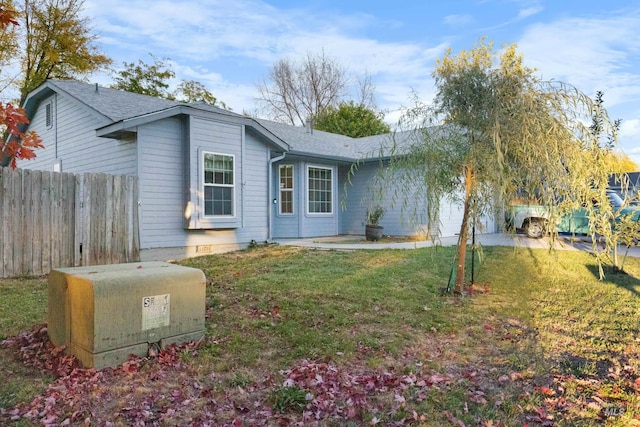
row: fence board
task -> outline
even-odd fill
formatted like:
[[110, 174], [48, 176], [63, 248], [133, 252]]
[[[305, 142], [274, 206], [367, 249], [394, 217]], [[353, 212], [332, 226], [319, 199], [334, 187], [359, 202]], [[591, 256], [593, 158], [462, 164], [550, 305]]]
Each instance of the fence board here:
[[50, 196], [49, 201], [50, 214], [51, 252], [50, 250], [51, 258], [51, 267], [54, 268], [61, 266], [60, 259], [60, 239], [64, 236], [61, 236], [60, 231], [61, 217], [60, 219], [59, 212], [61, 195], [60, 188], [60, 174], [52, 174], [51, 177]]
[[41, 248], [43, 239], [42, 226], [39, 220], [42, 216], [41, 212], [42, 208], [40, 201], [41, 199], [42, 173], [33, 173], [30, 184], [30, 217], [34, 218], [36, 223], [29, 227], [29, 231], [32, 233], [31, 246], [31, 261], [29, 261], [29, 257], [25, 257], [25, 262], [29, 263], [30, 262], [32, 266], [32, 272], [29, 274], [36, 274], [35, 271], [42, 271], [42, 251], [38, 249]]
[[[12, 241], [21, 240], [22, 219], [20, 214], [21, 212], [20, 206], [22, 202], [21, 185], [21, 175], [15, 175], [10, 181], [11, 186], [9, 190], [10, 198], [10, 212], [9, 210], [10, 220], [9, 224], [14, 224], [14, 226], [10, 226], [10, 238]], [[19, 262], [18, 264], [17, 259], [21, 258], [23, 250], [23, 245], [16, 246], [12, 245], [13, 253], [8, 254], [11, 258], [10, 263], [10, 274], [15, 275], [20, 273]]]
[[42, 173], [41, 180], [41, 212], [40, 225], [42, 232], [42, 241], [41, 252], [42, 262], [41, 266], [42, 272], [48, 272], [52, 267], [52, 253], [51, 217], [52, 215], [50, 197], [51, 199], [52, 174], [48, 173]]
[[0, 225], [0, 238], [2, 243], [0, 246], [0, 277], [4, 277], [5, 267], [6, 259], [5, 261], [5, 256], [8, 251], [7, 245], [8, 243], [8, 238], [6, 238], [8, 225], [9, 221], [6, 207], [8, 202], [6, 189], [7, 181], [5, 175], [9, 175], [5, 172], [3, 167], [0, 171], [0, 221], [3, 221]]
[[83, 204], [81, 188], [82, 188], [82, 176], [78, 175], [75, 175], [73, 184], [74, 190], [75, 210], [74, 215], [75, 221], [74, 223], [79, 225], [74, 228], [74, 252], [73, 265], [77, 266], [81, 265], [82, 259], [82, 253], [81, 248], [83, 236]]
[[62, 193], [61, 193], [63, 205], [61, 215], [62, 219], [61, 234], [65, 237], [61, 239], [61, 264], [66, 265], [73, 265], [74, 259], [75, 233], [75, 177], [70, 174], [62, 174]]
[[48, 274], [52, 268], [139, 261], [140, 249], [138, 214], [138, 179], [134, 176], [117, 176], [102, 174], [88, 174], [78, 175], [45, 171], [13, 170], [9, 168], [0, 168], [0, 258], [0, 278], [24, 275], [35, 275]]
[[8, 168], [2, 168], [2, 194], [1, 198], [2, 202], [2, 235], [3, 241], [1, 245], [3, 249], [2, 258], [2, 274], [4, 278], [13, 275], [13, 250], [12, 246], [13, 238], [13, 228], [17, 225], [12, 220], [12, 207], [14, 194], [13, 193], [13, 181], [16, 175], [11, 173]]
[[125, 213], [122, 217], [125, 222], [123, 225], [125, 229], [124, 236], [132, 236], [132, 238], [127, 239], [125, 245], [126, 249], [124, 253], [128, 259], [140, 259], [140, 242], [139, 217], [139, 195], [138, 178], [134, 176], [126, 176], [124, 186], [126, 195], [123, 199], [125, 200]]
[[[112, 225], [112, 240], [111, 238], [112, 246], [110, 251], [111, 257], [110, 263], [117, 263], [122, 262], [121, 254], [123, 250], [122, 241], [122, 236], [123, 232], [122, 221], [115, 221], [111, 223]], [[115, 176], [113, 186], [112, 201], [113, 217], [118, 218], [122, 218], [124, 207], [121, 198], [122, 190], [123, 192], [122, 176]]]
[[104, 263], [111, 263], [111, 253], [113, 237], [113, 224], [118, 220], [111, 220], [114, 218], [113, 201], [113, 196], [115, 181], [114, 183], [115, 176], [110, 179], [106, 177], [104, 186], [105, 190], [105, 203], [104, 210], [105, 214], [104, 243], [102, 255]]

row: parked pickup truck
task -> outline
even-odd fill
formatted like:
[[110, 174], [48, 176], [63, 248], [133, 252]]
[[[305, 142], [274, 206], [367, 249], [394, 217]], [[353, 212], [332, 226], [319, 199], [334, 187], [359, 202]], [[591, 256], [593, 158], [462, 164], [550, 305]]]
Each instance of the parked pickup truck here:
[[[511, 204], [505, 211], [505, 217], [507, 228], [511, 229], [522, 230], [528, 237], [535, 238], [540, 238], [544, 236], [548, 229], [549, 211], [545, 206], [530, 204]], [[567, 215], [563, 216], [557, 224], [557, 230], [559, 233], [590, 234], [589, 218], [587, 208], [580, 208]], [[626, 216], [631, 214], [634, 221], [640, 221], [640, 207], [636, 206], [630, 206], [622, 207], [624, 203], [620, 196], [614, 191], [607, 190], [607, 195], [612, 206], [618, 217]]]
[[535, 238], [540, 238], [546, 233], [547, 225], [549, 218], [549, 210], [545, 206], [530, 204], [514, 204], [507, 207], [505, 211], [505, 219], [508, 230], [514, 229], [523, 231], [528, 237]]

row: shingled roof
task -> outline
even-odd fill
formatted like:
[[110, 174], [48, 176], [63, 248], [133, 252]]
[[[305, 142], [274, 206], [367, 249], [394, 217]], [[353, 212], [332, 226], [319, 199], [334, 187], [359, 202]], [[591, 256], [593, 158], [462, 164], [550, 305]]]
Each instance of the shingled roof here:
[[138, 94], [85, 83], [73, 80], [48, 80], [50, 86], [71, 96], [106, 117], [115, 122], [132, 117], [155, 112], [178, 105], [175, 101]]
[[25, 106], [29, 112], [31, 98], [38, 98], [42, 93], [47, 94], [53, 91], [64, 93], [84, 104], [111, 121], [115, 122], [161, 111], [180, 105], [186, 105], [196, 108], [228, 115], [241, 116], [224, 109], [200, 103], [193, 103], [189, 104], [120, 90], [82, 82], [75, 80], [58, 80], [52, 79], [47, 81], [32, 93], [25, 101]]
[[412, 132], [400, 132], [357, 138], [296, 126], [289, 125], [262, 119], [253, 119], [272, 133], [290, 145], [292, 154], [351, 162], [361, 160], [371, 160], [389, 156], [395, 143], [397, 152], [402, 152], [412, 141]]
[[183, 106], [198, 110], [244, 119], [259, 132], [265, 129], [290, 147], [289, 154], [349, 162], [368, 159], [377, 159], [381, 155], [388, 155], [394, 140], [401, 145], [406, 145], [409, 140], [407, 134], [386, 134], [360, 138], [355, 138], [262, 119], [248, 117], [217, 107], [202, 103], [184, 103], [105, 87], [73, 80], [48, 80], [25, 99], [25, 107], [29, 116], [34, 111], [39, 99], [54, 92], [64, 93], [90, 108], [104, 118], [106, 126]]

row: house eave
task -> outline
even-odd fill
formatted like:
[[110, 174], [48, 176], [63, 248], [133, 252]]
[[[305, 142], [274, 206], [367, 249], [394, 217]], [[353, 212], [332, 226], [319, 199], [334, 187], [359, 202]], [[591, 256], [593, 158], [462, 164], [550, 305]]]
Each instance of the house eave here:
[[302, 151], [290, 151], [287, 155], [307, 158], [311, 159], [337, 161], [335, 162], [348, 163], [353, 163], [359, 160], [351, 157], [341, 156], [334, 156]]
[[96, 134], [98, 137], [115, 138], [128, 134], [135, 134], [139, 126], [155, 121], [175, 116], [180, 114], [184, 114], [185, 106], [176, 106], [159, 111], [121, 120], [103, 127], [96, 129]]
[[[139, 126], [155, 121], [179, 115], [220, 115], [217, 113], [203, 110], [186, 105], [179, 105], [173, 107], [143, 115], [122, 120], [97, 129], [95, 134], [99, 137], [110, 138], [121, 138], [126, 136], [135, 135]], [[238, 115], [227, 115], [225, 119], [245, 126], [249, 126], [269, 140], [272, 144], [284, 151], [290, 151], [290, 145], [285, 142], [269, 131], [252, 118]]]

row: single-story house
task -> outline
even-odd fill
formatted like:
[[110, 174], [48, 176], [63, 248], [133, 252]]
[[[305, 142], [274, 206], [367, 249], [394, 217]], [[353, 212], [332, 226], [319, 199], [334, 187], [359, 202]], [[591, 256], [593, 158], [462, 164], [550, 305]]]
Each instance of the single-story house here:
[[[371, 199], [367, 185], [381, 166], [379, 150], [391, 142], [390, 134], [355, 139], [340, 135], [250, 117], [201, 103], [188, 104], [108, 88], [72, 80], [48, 80], [27, 96], [24, 107], [30, 120], [29, 130], [37, 131], [46, 149], [37, 151], [37, 159], [19, 162], [19, 168], [61, 171], [74, 173], [91, 172], [139, 176], [139, 210], [141, 257], [145, 259], [165, 259], [195, 255], [199, 247], [205, 246], [215, 253], [244, 247], [252, 241], [260, 242], [276, 239], [301, 238], [364, 233], [365, 214]], [[388, 208], [381, 222], [387, 235], [412, 235], [429, 228], [428, 224], [411, 224], [403, 220], [400, 208]], [[441, 236], [450, 236], [459, 232], [461, 207], [447, 203], [442, 206], [439, 219]], [[487, 218], [485, 230], [496, 231], [494, 222]], [[356, 173], [350, 177], [349, 170], [356, 161], [360, 163]]]

